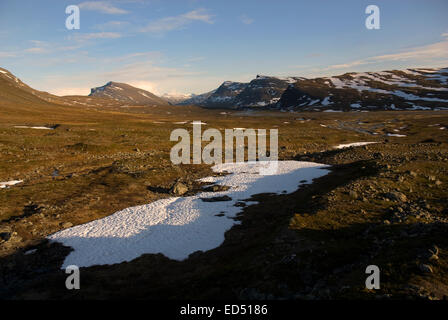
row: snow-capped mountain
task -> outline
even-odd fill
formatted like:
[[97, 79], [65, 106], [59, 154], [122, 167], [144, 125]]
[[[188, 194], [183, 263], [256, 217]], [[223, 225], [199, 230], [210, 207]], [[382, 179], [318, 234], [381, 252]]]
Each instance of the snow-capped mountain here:
[[243, 83], [227, 81], [215, 90], [202, 95], [195, 96], [182, 102], [181, 104], [193, 104], [209, 108], [229, 108], [233, 109], [254, 108], [265, 108], [287, 110], [307, 110], [314, 111], [337, 110], [390, 110], [409, 109], [413, 110], [438, 109], [448, 108], [448, 68], [436, 69], [412, 69], [377, 72], [349, 73], [337, 76], [309, 79], [301, 77], [282, 78], [265, 76], [258, 76], [249, 83]]
[[160, 97], [165, 100], [172, 104], [177, 104], [181, 102], [191, 98], [194, 95], [192, 94], [174, 94], [166, 93], [160, 96]]
[[204, 106], [204, 102], [214, 93], [215, 93], [216, 89], [202, 94], [197, 95], [195, 94], [191, 94], [191, 97], [178, 103], [180, 105], [195, 105]]
[[235, 99], [238, 95], [240, 93], [247, 87], [247, 84], [238, 82], [226, 81], [219, 87], [208, 96], [203, 102], [207, 107], [213, 107], [217, 108], [224, 107], [228, 107], [235, 103]]
[[202, 95], [195, 96], [190, 99], [183, 101], [182, 104], [194, 104], [210, 108], [234, 108], [236, 109], [242, 107], [265, 107], [274, 105], [278, 102], [282, 94], [291, 82], [296, 80], [262, 76], [257, 76], [255, 79], [248, 83], [226, 81], [220, 85], [217, 89]]
[[257, 75], [255, 79], [248, 83], [244, 90], [239, 93], [235, 100], [235, 105], [238, 107], [267, 107], [275, 105], [280, 99], [282, 94], [287, 88], [289, 84], [293, 83], [298, 79], [292, 78], [281, 78]]
[[284, 78], [264, 76], [258, 76], [248, 83], [226, 81], [216, 89], [203, 94], [178, 96], [166, 95], [164, 99], [144, 90], [123, 83], [109, 82], [104, 86], [91, 89], [90, 96], [58, 96], [31, 88], [8, 70], [0, 68], [0, 99], [2, 103], [42, 104], [49, 103], [70, 106], [114, 107], [125, 105], [166, 105], [170, 104], [187, 105], [196, 105], [208, 108], [238, 109], [253, 108], [284, 110], [311, 111], [388, 110], [427, 110], [448, 109], [448, 68], [435, 69], [423, 68], [376, 72], [348, 73], [337, 76], [309, 79], [301, 77]]
[[291, 85], [286, 89], [276, 107], [280, 109], [303, 110], [318, 110], [322, 109], [341, 110], [350, 110], [354, 109], [365, 110], [396, 110], [400, 109], [423, 110], [442, 108], [448, 108], [448, 68], [441, 69], [412, 69], [377, 72], [349, 73], [339, 76], [310, 79], [301, 79]]
[[111, 81], [105, 85], [100, 87], [92, 88], [89, 96], [95, 97], [108, 98], [119, 102], [124, 104], [131, 105], [168, 105], [169, 103], [165, 100], [159, 97], [148, 91], [134, 87], [130, 85]]

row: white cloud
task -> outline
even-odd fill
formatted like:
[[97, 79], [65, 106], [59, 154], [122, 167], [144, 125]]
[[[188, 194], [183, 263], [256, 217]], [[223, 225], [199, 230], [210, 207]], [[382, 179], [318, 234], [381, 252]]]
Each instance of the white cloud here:
[[132, 81], [127, 83], [130, 85], [144, 90], [145, 90], [157, 95], [161, 94], [157, 88], [157, 86], [155, 83], [148, 81]]
[[34, 48], [29, 48], [24, 50], [24, 52], [31, 53], [42, 54], [40, 53], [45, 53], [48, 51], [45, 48], [41, 47], [32, 47]]
[[156, 33], [162, 33], [170, 31], [175, 30], [181, 29], [192, 23], [196, 21], [213, 24], [213, 16], [208, 13], [205, 9], [197, 9], [181, 15], [171, 17], [167, 17], [151, 22], [145, 27], [140, 30], [141, 32]]
[[128, 11], [115, 7], [110, 3], [106, 1], [85, 1], [87, 2], [83, 2], [78, 5], [80, 9], [82, 9], [90, 11], [95, 11], [107, 14], [126, 14], [129, 12]]
[[114, 29], [119, 29], [129, 25], [129, 22], [125, 21], [110, 21], [105, 23], [96, 25], [94, 28], [101, 30]]
[[119, 33], [115, 32], [98, 32], [96, 33], [79, 33], [74, 36], [73, 37], [74, 40], [79, 41], [84, 41], [98, 39], [113, 39], [120, 38], [123, 36]]
[[395, 53], [375, 56], [340, 64], [330, 65], [322, 70], [333, 70], [348, 69], [359, 66], [376, 64], [388, 62], [394, 62], [405, 61], [422, 64], [427, 63], [432, 63], [439, 59], [444, 59], [448, 58], [448, 32], [441, 35], [444, 39], [438, 42], [422, 46], [412, 48]]
[[13, 58], [17, 56], [18, 54], [15, 52], [0, 52], [0, 58]]
[[[36, 87], [36, 89], [47, 91], [58, 95], [89, 94], [90, 88], [103, 85], [109, 81], [113, 81], [127, 83], [134, 86], [157, 94], [161, 94], [166, 92], [187, 93], [202, 93], [213, 89], [223, 82], [223, 77], [217, 76], [183, 67], [167, 67], [163, 65], [164, 58], [160, 52], [138, 52], [117, 57], [101, 59], [95, 59], [89, 63], [96, 66], [87, 72], [85, 68], [69, 75], [63, 74], [47, 75], [44, 80], [40, 78], [35, 84], [30, 81], [30, 85]], [[84, 56], [83, 61], [87, 61]]]
[[255, 20], [251, 18], [246, 15], [244, 15], [240, 16], [240, 18], [241, 22], [247, 25], [249, 25], [253, 23], [254, 21]]

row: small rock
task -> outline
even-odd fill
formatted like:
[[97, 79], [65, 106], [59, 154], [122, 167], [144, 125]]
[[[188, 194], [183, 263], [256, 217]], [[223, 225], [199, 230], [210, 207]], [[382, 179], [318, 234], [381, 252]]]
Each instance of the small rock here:
[[174, 195], [176, 195], [180, 196], [188, 192], [188, 187], [184, 184], [180, 182], [176, 182], [171, 191]]
[[434, 255], [438, 255], [439, 253], [439, 248], [435, 245], [434, 244], [430, 250], [432, 254], [433, 253]]
[[349, 193], [349, 196], [354, 199], [357, 199], [358, 197], [358, 195], [356, 191], [351, 190]]
[[433, 273], [433, 270], [431, 266], [427, 264], [420, 264], [419, 267], [420, 270], [425, 273]]
[[439, 259], [439, 257], [437, 255], [433, 254], [427, 259], [430, 261], [438, 261]]
[[0, 235], [0, 239], [4, 241], [8, 241], [11, 237], [11, 234], [8, 232], [1, 232]]
[[214, 202], [227, 201], [231, 201], [232, 199], [232, 198], [226, 195], [218, 197], [205, 198], [201, 198], [202, 201], [207, 202]]
[[397, 192], [390, 192], [386, 194], [385, 193], [385, 197], [391, 200], [396, 201], [406, 202], [407, 201], [407, 197], [403, 193]]
[[62, 227], [65, 228], [69, 228], [73, 226], [73, 223], [69, 222], [66, 222], [62, 224]]

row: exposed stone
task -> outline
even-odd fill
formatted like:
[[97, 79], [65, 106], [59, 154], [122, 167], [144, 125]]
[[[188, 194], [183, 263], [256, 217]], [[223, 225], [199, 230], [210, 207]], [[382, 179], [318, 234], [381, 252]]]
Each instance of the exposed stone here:
[[439, 253], [439, 248], [435, 245], [434, 244], [430, 250], [431, 253], [435, 255], [438, 255]]
[[425, 273], [433, 273], [433, 270], [431, 266], [427, 264], [420, 264], [419, 267], [420, 270]]
[[172, 193], [175, 195], [179, 196], [183, 195], [189, 191], [187, 186], [184, 184], [180, 182], [176, 182], [174, 186], [172, 187], [171, 192]]
[[439, 257], [437, 255], [433, 254], [429, 257], [429, 259], [427, 260], [432, 261], [438, 261], [439, 259]]
[[397, 192], [388, 192], [390, 193], [386, 193], [385, 196], [386, 198], [391, 200], [394, 201], [406, 202], [407, 201], [407, 197], [403, 193]]
[[7, 241], [11, 238], [11, 234], [8, 232], [1, 232], [0, 235], [0, 240]]
[[205, 198], [201, 198], [202, 201], [207, 202], [214, 202], [227, 201], [231, 201], [232, 199], [232, 198], [226, 195], [218, 197]]
[[352, 190], [349, 192], [349, 196], [354, 199], [357, 199], [358, 197], [358, 195], [356, 191]]
[[73, 226], [73, 223], [69, 222], [66, 222], [62, 224], [62, 226], [64, 229], [69, 228]]

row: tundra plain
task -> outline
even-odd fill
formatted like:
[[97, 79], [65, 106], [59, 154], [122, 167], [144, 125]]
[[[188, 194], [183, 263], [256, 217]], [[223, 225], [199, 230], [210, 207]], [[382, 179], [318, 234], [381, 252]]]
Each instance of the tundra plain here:
[[[37, 106], [6, 104], [0, 110], [0, 182], [23, 181], [0, 189], [0, 298], [7, 299], [98, 299], [118, 298], [163, 299], [443, 299], [448, 296], [448, 186], [448, 111], [312, 112], [209, 110], [193, 106], [154, 106], [68, 107], [49, 103]], [[279, 160], [308, 161], [330, 165], [329, 173], [289, 194], [263, 194], [252, 197], [258, 204], [246, 205], [236, 218], [240, 223], [227, 231], [223, 245], [205, 252], [195, 252], [183, 261], [171, 260], [161, 254], [145, 254], [129, 262], [81, 268], [82, 289], [69, 291], [64, 286], [66, 275], [60, 267], [72, 248], [45, 239], [55, 232], [102, 218], [129, 207], [145, 204], [172, 196], [172, 188], [178, 181], [189, 188], [184, 196], [193, 195], [208, 188], [199, 178], [215, 175], [208, 165], [172, 165], [169, 155], [174, 142], [169, 139], [171, 131], [177, 128], [192, 129], [191, 121], [205, 122], [204, 128], [229, 129], [238, 128], [279, 129]], [[365, 268], [373, 263], [381, 269], [381, 290], [365, 289]], [[357, 142], [376, 142], [370, 144], [340, 147]], [[49, 130], [31, 129], [46, 126]]]

